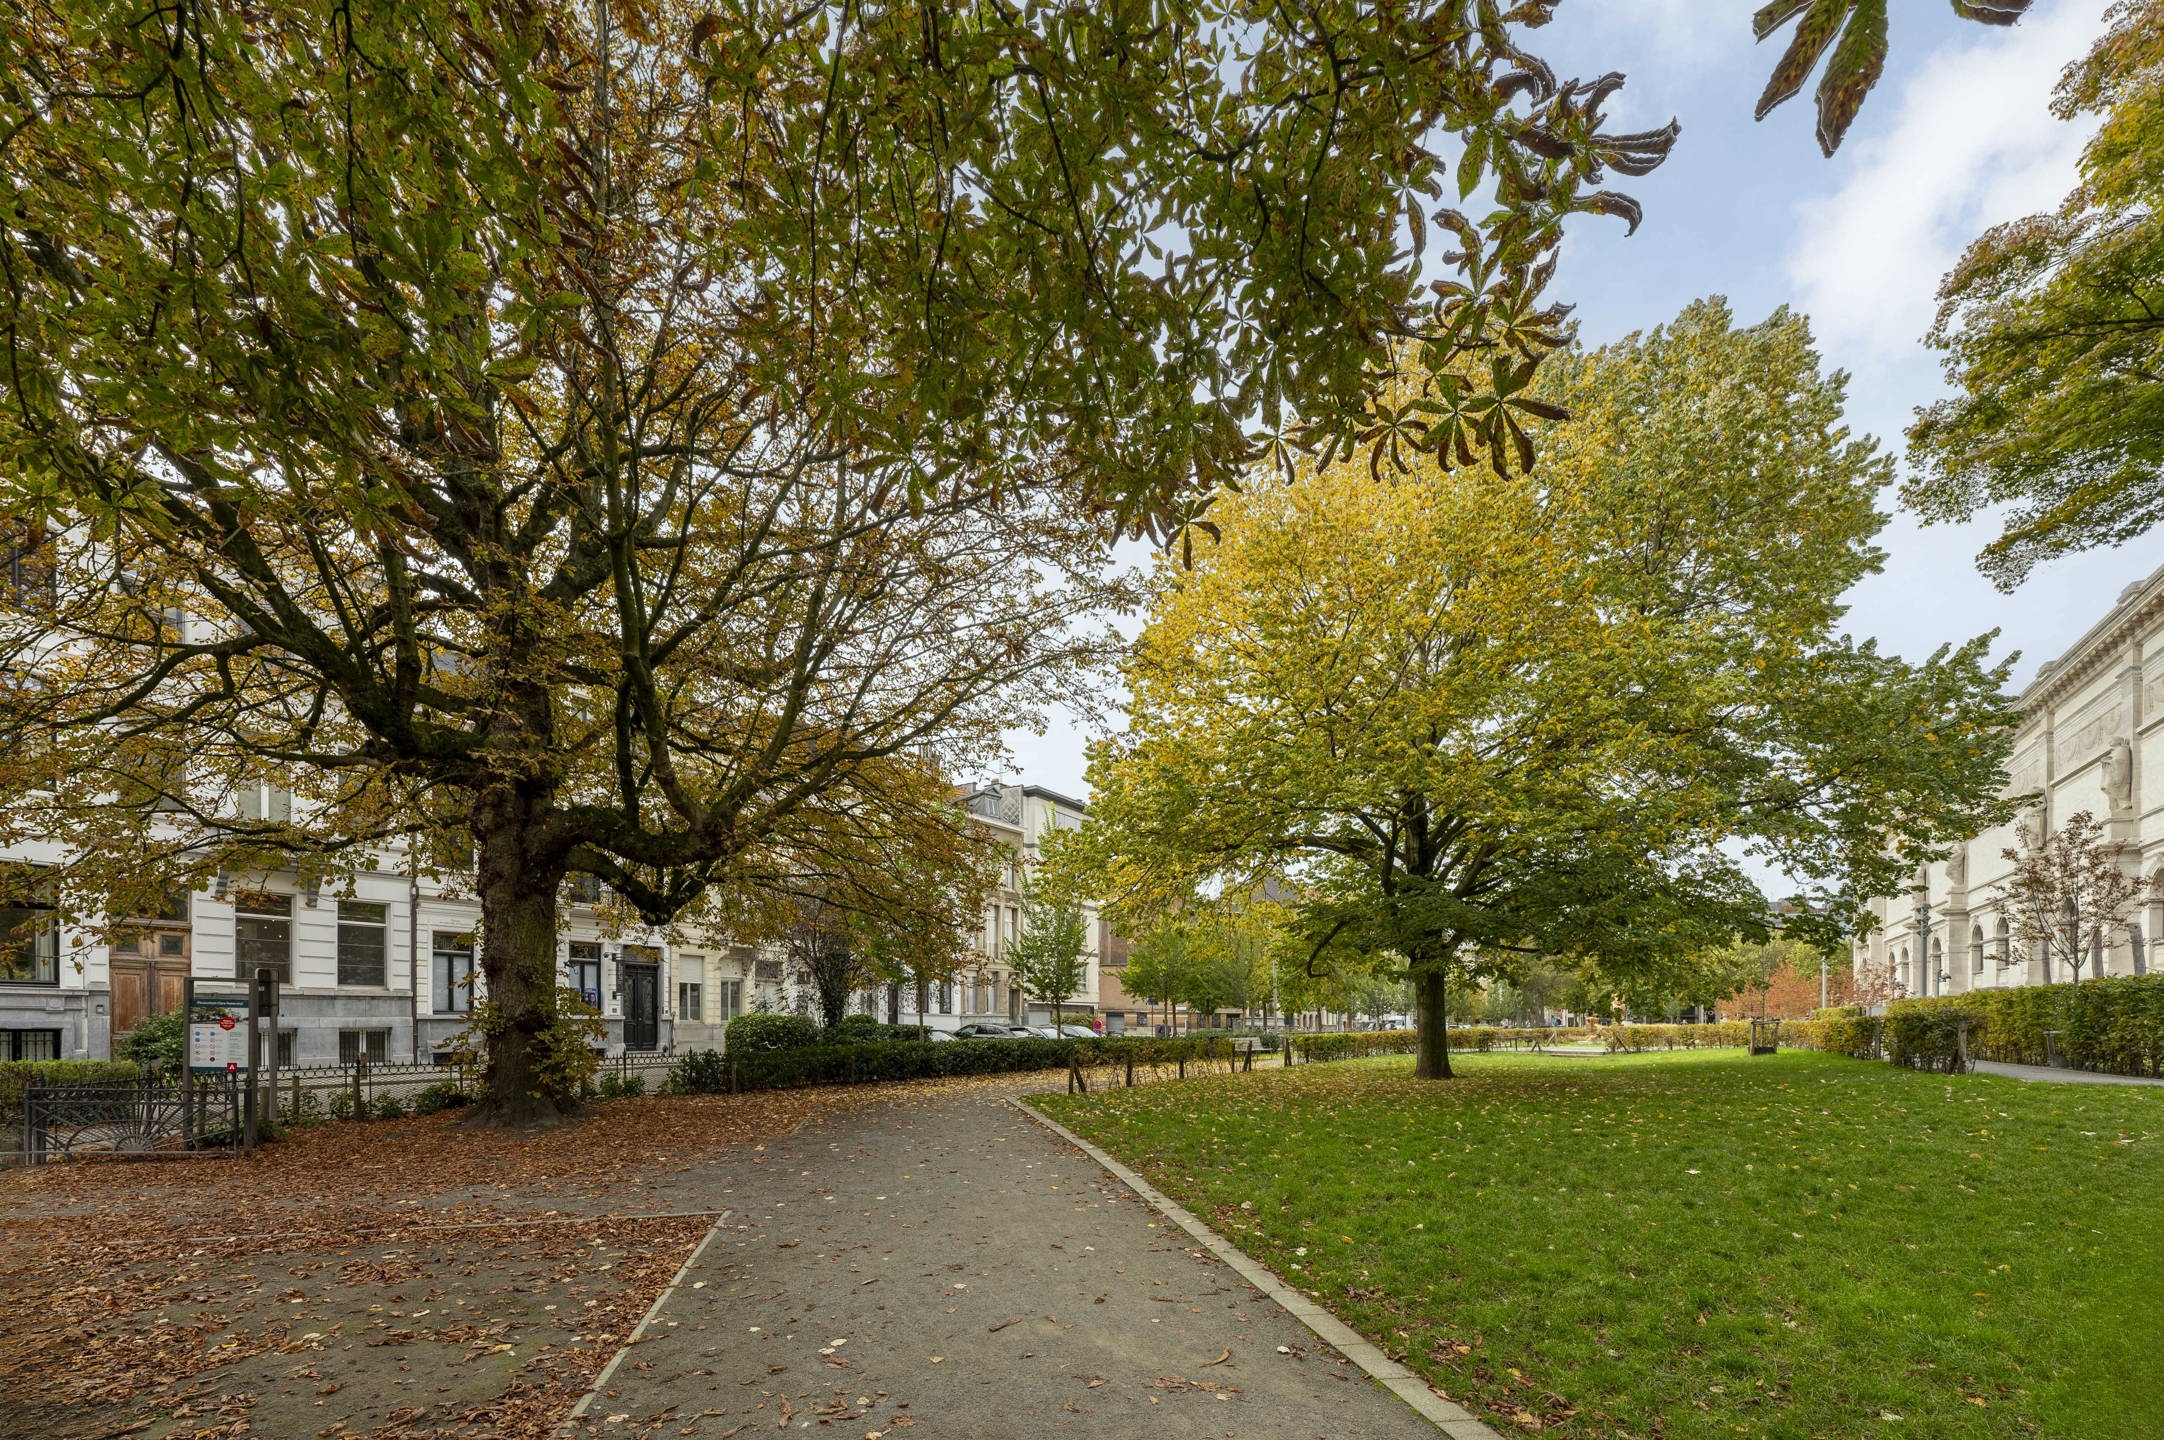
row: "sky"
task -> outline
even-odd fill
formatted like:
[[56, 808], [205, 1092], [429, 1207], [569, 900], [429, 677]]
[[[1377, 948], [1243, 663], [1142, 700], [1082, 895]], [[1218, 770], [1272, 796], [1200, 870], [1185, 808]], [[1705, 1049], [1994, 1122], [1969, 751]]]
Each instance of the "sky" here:
[[[1596, 345], [1663, 322], [1696, 297], [1726, 295], [1741, 324], [1786, 305], [1810, 316], [1824, 365], [1849, 372], [1849, 424], [1899, 454], [1914, 411], [1946, 392], [1937, 355], [1921, 342], [1934, 316], [1936, 284], [1972, 238], [1993, 224], [2055, 206], [2072, 186], [2085, 128], [2052, 117], [2048, 100], [2061, 71], [2102, 32], [2103, 0], [2039, 0], [2023, 23], [2005, 30], [1958, 20], [1944, 0], [1908, 0], [1893, 7], [1888, 68], [1834, 159], [1819, 156], [1809, 90], [1757, 123], [1750, 112], [1787, 32], [1755, 45], [1744, 0], [1563, 0], [1555, 23], [1527, 39], [1565, 78], [1621, 70], [1629, 81], [1608, 107], [1612, 129], [1629, 132], [1680, 119], [1683, 134], [1670, 159], [1650, 177], [1612, 181], [1643, 202], [1645, 222], [1628, 238], [1619, 222], [1588, 217], [1569, 231], [1551, 295], [1574, 304], [1583, 340]], [[2104, 615], [2123, 588], [2164, 564], [2159, 536], [2045, 563], [2013, 594], [2002, 594], [1977, 574], [1973, 557], [1997, 532], [1988, 518], [1966, 526], [1920, 527], [1886, 494], [1885, 568], [1851, 592], [1847, 628], [1909, 659], [1995, 629], [1998, 655], [2019, 652], [2013, 683], [2021, 685]], [[1057, 714], [1045, 734], [1010, 733], [1008, 776], [1084, 798], [1088, 727]]]

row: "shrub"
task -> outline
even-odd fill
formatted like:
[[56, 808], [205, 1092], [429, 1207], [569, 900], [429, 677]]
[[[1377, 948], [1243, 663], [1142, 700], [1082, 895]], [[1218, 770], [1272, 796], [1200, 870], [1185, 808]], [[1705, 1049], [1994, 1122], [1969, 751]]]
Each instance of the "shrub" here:
[[25, 1086], [34, 1081], [53, 1083], [126, 1082], [138, 1081], [141, 1077], [139, 1066], [119, 1061], [75, 1060], [0, 1062], [0, 1116], [19, 1117], [22, 1109], [22, 1093]]
[[385, 1093], [375, 1097], [370, 1108], [374, 1118], [381, 1120], [392, 1120], [405, 1118], [409, 1112], [408, 1104], [402, 1097], [391, 1093]]
[[1389, 1053], [1405, 1053], [1417, 1048], [1417, 1030], [1329, 1032], [1293, 1035], [1288, 1041], [1298, 1059], [1305, 1061], [1327, 1061]]
[[442, 1080], [427, 1085], [415, 1094], [412, 1101], [412, 1112], [418, 1116], [434, 1115], [448, 1109], [462, 1107], [470, 1103], [471, 1099], [454, 1081]]
[[790, 1014], [750, 1013], [738, 1016], [730, 1021], [725, 1032], [725, 1049], [732, 1054], [801, 1048], [819, 1043], [819, 1030], [815, 1023], [807, 1017]]
[[824, 1039], [829, 1043], [861, 1043], [887, 1038], [884, 1033], [887, 1027], [874, 1017], [858, 1013], [846, 1015], [826, 1032]]
[[279, 1116], [282, 1122], [289, 1125], [308, 1125], [318, 1123], [323, 1119], [323, 1101], [313, 1090], [285, 1091], [281, 1095], [279, 1105]]
[[184, 1062], [187, 1030], [186, 1017], [180, 1010], [142, 1018], [114, 1047], [115, 1059], [135, 1062], [139, 1065], [154, 1065], [167, 1069], [177, 1069]]
[[729, 1083], [727, 1063], [720, 1051], [709, 1050], [687, 1052], [671, 1069], [665, 1087], [666, 1094], [712, 1094], [727, 1091]]
[[1160, 1039], [1115, 1037], [1088, 1040], [1014, 1039], [949, 1042], [903, 1040], [856, 1044], [825, 1044], [731, 1055], [729, 1077], [740, 1089], [755, 1090], [825, 1084], [869, 1083], [931, 1077], [1019, 1073], [1065, 1068], [1072, 1062], [1087, 1066], [1117, 1066], [1131, 1058], [1138, 1064], [1171, 1064], [1180, 1060], [1232, 1062], [1236, 1054], [1231, 1038], [1222, 1035]]
[[354, 1117], [353, 1095], [346, 1089], [340, 1089], [333, 1092], [328, 1103], [328, 1115], [333, 1120], [348, 1120]]
[[640, 1097], [646, 1094], [646, 1080], [642, 1074], [629, 1074], [618, 1071], [609, 1071], [602, 1074], [597, 1090], [598, 1097], [603, 1100]]
[[1882, 1039], [1887, 1059], [1894, 1063], [1928, 1071], [1955, 1071], [1962, 1064], [1961, 1035], [1965, 1028], [1973, 1034], [1978, 1028], [1976, 1013], [1968, 1007], [1966, 995], [1895, 1000], [1888, 1005], [1882, 1024]]

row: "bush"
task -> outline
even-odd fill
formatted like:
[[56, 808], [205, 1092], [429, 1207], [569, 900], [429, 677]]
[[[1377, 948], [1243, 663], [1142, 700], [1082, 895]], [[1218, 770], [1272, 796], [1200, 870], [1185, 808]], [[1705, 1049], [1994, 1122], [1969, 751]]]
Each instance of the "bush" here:
[[288, 1125], [308, 1125], [319, 1123], [323, 1118], [323, 1104], [319, 1096], [312, 1090], [284, 1090], [281, 1094], [278, 1108], [279, 1120]]
[[1389, 1053], [1402, 1053], [1414, 1050], [1417, 1045], [1417, 1030], [1330, 1032], [1294, 1035], [1287, 1038], [1297, 1058], [1303, 1061], [1327, 1061]]
[[858, 1044], [825, 1044], [731, 1055], [723, 1081], [748, 1091], [825, 1084], [869, 1083], [931, 1077], [1019, 1073], [1066, 1068], [1071, 1062], [1086, 1066], [1118, 1066], [1131, 1059], [1138, 1064], [1172, 1064], [1181, 1060], [1233, 1062], [1237, 1052], [1229, 1036], [1200, 1036], [1184, 1038], [1110, 1038], [1062, 1040], [1035, 1038], [938, 1042], [911, 1039]]
[[1966, 1028], [1972, 1039], [1981, 1028], [1977, 1014], [1967, 1005], [1967, 995], [1896, 1000], [1887, 1005], [1881, 1032], [1886, 1058], [1893, 1063], [1930, 1071], [1958, 1071], [1963, 1061], [1961, 1035]]
[[354, 1105], [352, 1093], [347, 1089], [340, 1089], [333, 1092], [327, 1106], [329, 1117], [334, 1120], [351, 1120], [354, 1115]]
[[400, 1096], [390, 1093], [385, 1093], [375, 1097], [370, 1108], [374, 1118], [381, 1120], [393, 1120], [405, 1118], [409, 1112], [407, 1102]]
[[862, 1043], [887, 1038], [885, 1034], [887, 1027], [874, 1017], [858, 1013], [846, 1014], [837, 1024], [827, 1030], [824, 1039], [829, 1043]]
[[807, 1017], [790, 1014], [751, 1013], [738, 1016], [730, 1021], [725, 1032], [725, 1050], [739, 1056], [752, 1052], [796, 1049], [819, 1043], [819, 1028]]
[[0, 1116], [20, 1118], [22, 1108], [22, 1093], [25, 1086], [35, 1080], [50, 1083], [133, 1082], [141, 1079], [138, 1065], [117, 1061], [77, 1060], [0, 1062]]
[[1781, 1033], [1783, 1044], [1856, 1058], [1878, 1058], [1881, 1041], [1881, 1022], [1858, 1007], [1830, 1007], [1816, 1012], [1810, 1019], [1784, 1022]]
[[462, 1107], [470, 1103], [472, 1099], [451, 1080], [434, 1081], [413, 1095], [412, 1112], [417, 1116], [429, 1116], [450, 1109]]
[[177, 1070], [184, 1062], [187, 1030], [186, 1016], [176, 1010], [140, 1019], [114, 1048], [114, 1059]]
[[646, 1094], [646, 1081], [643, 1075], [611, 1071], [603, 1074], [597, 1088], [598, 1097], [603, 1100], [640, 1097]]
[[687, 1051], [672, 1067], [661, 1091], [665, 1094], [709, 1094], [725, 1092], [728, 1087], [728, 1065], [721, 1052], [710, 1050]]

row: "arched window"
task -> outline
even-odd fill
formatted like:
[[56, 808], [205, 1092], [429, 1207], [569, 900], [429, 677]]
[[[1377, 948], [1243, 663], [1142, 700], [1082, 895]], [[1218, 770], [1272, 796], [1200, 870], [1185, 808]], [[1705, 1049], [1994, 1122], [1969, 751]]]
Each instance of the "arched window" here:
[[1916, 993], [1914, 986], [1914, 975], [1911, 963], [1910, 950], [1908, 946], [1904, 944], [1900, 951], [1900, 973], [1903, 983], [1908, 989], [1910, 994]]
[[2092, 928], [2089, 938], [2088, 955], [2092, 978], [2102, 978], [2105, 972], [2104, 946], [2101, 928]]
[[2002, 916], [1995, 923], [1995, 942], [1997, 963], [2002, 967], [2009, 967], [2012, 963], [2009, 922]]
[[2133, 974], [2146, 975], [2145, 935], [2140, 921], [2130, 921], [2127, 926]]
[[1933, 935], [1930, 946], [1930, 972], [1927, 978], [1929, 988], [1927, 993], [1940, 994], [1945, 988], [1947, 974], [1944, 961], [1944, 948], [1942, 940]]
[[1970, 968], [1972, 975], [1981, 975], [1985, 967], [1985, 936], [1981, 925], [1974, 925], [1972, 929], [1970, 940]]

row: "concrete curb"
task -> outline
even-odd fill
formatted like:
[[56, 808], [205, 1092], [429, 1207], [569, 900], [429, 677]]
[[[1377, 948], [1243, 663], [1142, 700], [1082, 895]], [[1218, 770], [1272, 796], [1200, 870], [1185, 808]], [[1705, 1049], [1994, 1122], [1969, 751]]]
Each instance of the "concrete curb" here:
[[681, 1286], [713, 1240], [732, 1211], [723, 1210], [669, 1282], [658, 1295], [616, 1353], [598, 1374], [592, 1384], [555, 1429], [557, 1435], [575, 1434], [577, 1423], [583, 1419], [633, 1348], [640, 1343], [659, 1317], [664, 1307]]
[[1426, 1382], [1387, 1355], [1309, 1297], [1297, 1291], [1117, 1159], [1017, 1098], [1008, 1100], [1016, 1109], [1104, 1168], [1241, 1276], [1396, 1396], [1452, 1440], [1503, 1440], [1496, 1432], [1461, 1407], [1435, 1393]]

